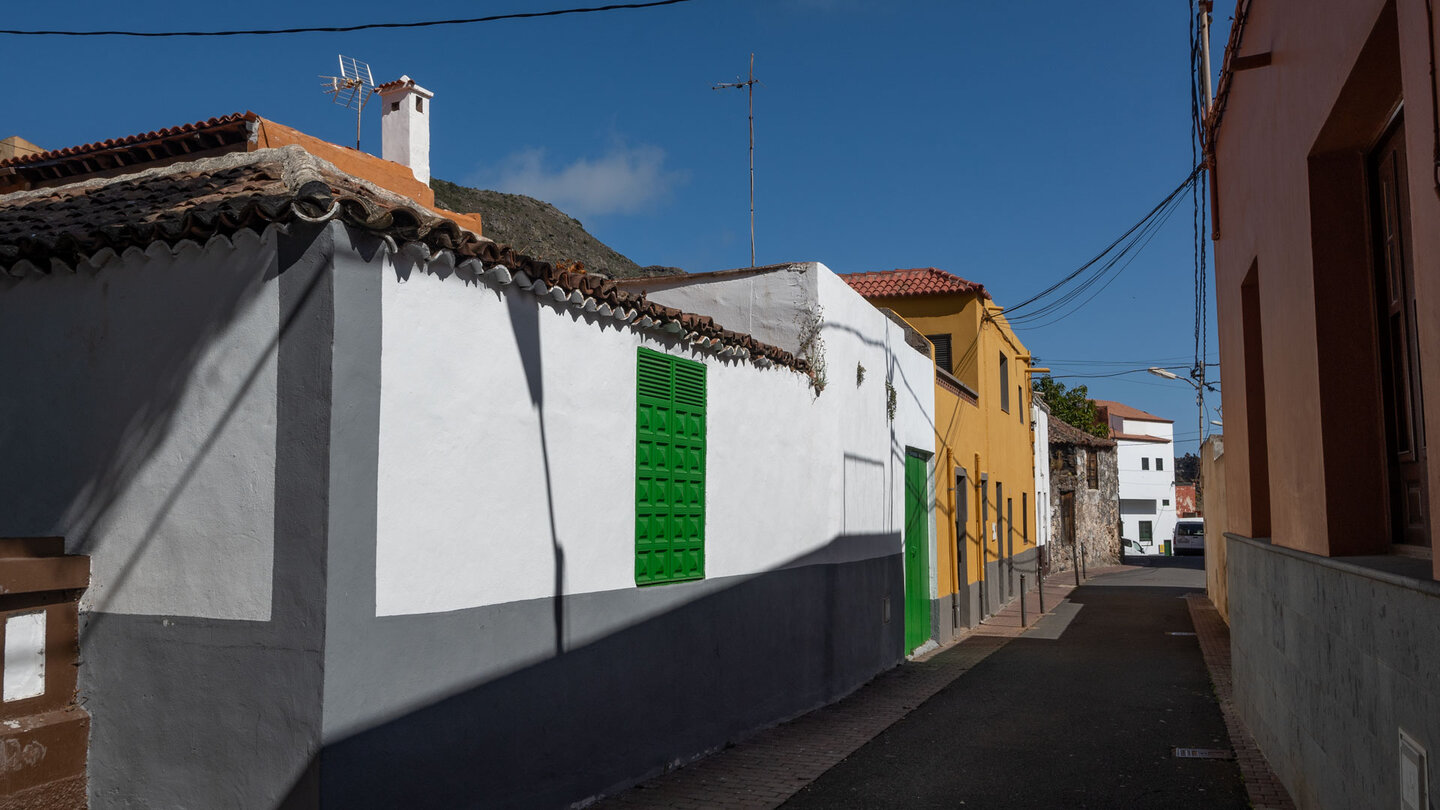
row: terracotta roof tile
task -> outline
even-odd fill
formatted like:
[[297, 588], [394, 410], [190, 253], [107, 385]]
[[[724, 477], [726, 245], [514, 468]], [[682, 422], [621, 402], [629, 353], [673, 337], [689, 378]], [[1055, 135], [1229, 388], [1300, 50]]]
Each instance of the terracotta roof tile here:
[[133, 248], [146, 249], [157, 243], [173, 248], [185, 241], [203, 244], [214, 238], [229, 238], [242, 231], [261, 232], [271, 225], [336, 221], [374, 234], [398, 248], [415, 249], [428, 258], [448, 251], [459, 271], [496, 286], [511, 286], [640, 329], [660, 332], [725, 358], [748, 359], [759, 365], [783, 365], [804, 374], [810, 372], [806, 360], [745, 334], [727, 330], [708, 317], [661, 306], [602, 277], [564, 271], [475, 234], [409, 200], [341, 172], [295, 145], [172, 164], [118, 177], [93, 179], [50, 188], [0, 195], [0, 273], [21, 277], [74, 269], [87, 262], [99, 267], [107, 258]]
[[222, 128], [241, 121], [253, 120], [257, 117], [252, 113], [245, 112], [212, 118], [202, 121], [119, 138], [43, 152], [19, 154], [4, 160], [0, 160], [0, 169], [73, 157], [106, 150], [137, 145], [149, 142], [160, 142], [180, 136], [199, 133]]
[[1098, 447], [1114, 447], [1117, 443], [1113, 440], [1094, 436], [1071, 425], [1051, 415], [1048, 423], [1049, 443]]
[[896, 297], [964, 293], [977, 293], [987, 299], [991, 297], [982, 284], [972, 282], [937, 268], [929, 267], [847, 274], [840, 277], [864, 297]]
[[1092, 400], [1098, 408], [1106, 409], [1111, 414], [1127, 419], [1142, 421], [1150, 421], [1166, 423], [1173, 423], [1173, 420], [1163, 418], [1115, 401], [1101, 400]]

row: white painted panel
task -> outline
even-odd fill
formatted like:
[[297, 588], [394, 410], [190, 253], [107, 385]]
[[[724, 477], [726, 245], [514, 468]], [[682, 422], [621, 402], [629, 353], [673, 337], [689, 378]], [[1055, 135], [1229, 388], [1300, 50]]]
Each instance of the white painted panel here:
[[160, 248], [111, 258], [100, 267], [0, 284], [0, 366], [6, 373], [0, 388], [0, 490], [12, 496], [0, 514], [0, 535], [59, 535], [92, 559], [93, 581], [82, 598], [82, 610], [249, 620], [269, 619], [273, 573], [278, 282], [264, 279], [275, 263], [275, 237], [241, 233], [233, 244], [219, 238], [203, 248], [185, 242], [176, 253]]
[[[904, 345], [901, 331], [821, 265], [809, 265], [824, 307], [831, 385], [817, 398], [804, 376], [783, 368], [764, 369], [669, 345], [631, 329], [539, 303], [528, 293], [467, 283], [455, 275], [412, 272], [403, 282], [387, 267], [383, 292], [376, 594], [378, 615], [436, 612], [573, 593], [634, 588], [635, 362], [641, 345], [703, 361], [708, 384], [706, 577], [747, 575], [783, 567], [899, 553], [905, 446], [933, 450], [933, 375], [928, 358]], [[795, 277], [775, 275], [782, 291], [746, 290], [754, 302], [778, 302], [753, 314], [796, 329]], [[885, 379], [893, 379], [899, 392], [895, 421], [885, 415]], [[869, 369], [865, 385], [854, 385], [857, 361]]]
[[7, 618], [5, 626], [5, 652], [3, 682], [3, 701], [8, 702], [40, 696], [45, 692], [46, 612], [41, 612], [17, 615]]

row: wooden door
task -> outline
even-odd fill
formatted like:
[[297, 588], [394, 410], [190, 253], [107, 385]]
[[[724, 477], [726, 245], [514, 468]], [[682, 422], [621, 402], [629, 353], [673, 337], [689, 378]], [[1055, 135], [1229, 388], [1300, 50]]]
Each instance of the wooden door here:
[[907, 454], [905, 471], [906, 513], [904, 545], [905, 551], [905, 654], [909, 653], [929, 639], [931, 630], [928, 568], [929, 556], [929, 526], [927, 472], [926, 458]]
[[1375, 234], [1377, 313], [1379, 325], [1382, 394], [1386, 423], [1392, 543], [1412, 546], [1429, 547], [1428, 488], [1423, 405], [1421, 396], [1414, 284], [1409, 232], [1410, 224], [1402, 116], [1396, 119], [1369, 157], [1372, 182], [1372, 218]]

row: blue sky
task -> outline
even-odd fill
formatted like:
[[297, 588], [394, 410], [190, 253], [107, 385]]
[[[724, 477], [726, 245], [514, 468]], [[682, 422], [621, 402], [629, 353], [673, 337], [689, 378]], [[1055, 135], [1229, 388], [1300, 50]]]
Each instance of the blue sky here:
[[[756, 53], [757, 261], [819, 260], [838, 272], [934, 265], [987, 285], [1001, 306], [1023, 300], [1074, 269], [1136, 221], [1186, 176], [1190, 165], [1187, 2], [1122, 0], [1088, 6], [1042, 0], [990, 4], [960, 0], [696, 0], [651, 10], [427, 29], [266, 37], [162, 40], [0, 37], [0, 64], [12, 85], [0, 137], [16, 133], [48, 149], [117, 137], [247, 109], [341, 144], [353, 138], [354, 119], [319, 92], [317, 74], [334, 73], [337, 52], [367, 60], [381, 82], [407, 73], [433, 92], [432, 173], [445, 180], [541, 195], [580, 219], [593, 234], [638, 262], [705, 271], [749, 264], [745, 98], [742, 91], [709, 89], [745, 73], [750, 52]], [[1057, 374], [1091, 374], [1152, 365], [1187, 365], [1193, 353], [1193, 263], [1191, 207], [1187, 202], [1115, 282], [1077, 313], [1051, 325], [1020, 330], [1023, 341]], [[572, 0], [494, 0], [401, 4], [358, 1], [293, 4], [23, 4], [7, 10], [5, 27], [156, 30], [282, 27], [451, 18], [582, 5]], [[1195, 448], [1196, 410], [1191, 386], [1143, 374], [1065, 380], [1176, 421], [1177, 452]], [[364, 147], [379, 152], [378, 105], [367, 113]], [[1215, 31], [1217, 65], [1225, 31], [1223, 18]], [[1209, 358], [1216, 360], [1212, 297]]]

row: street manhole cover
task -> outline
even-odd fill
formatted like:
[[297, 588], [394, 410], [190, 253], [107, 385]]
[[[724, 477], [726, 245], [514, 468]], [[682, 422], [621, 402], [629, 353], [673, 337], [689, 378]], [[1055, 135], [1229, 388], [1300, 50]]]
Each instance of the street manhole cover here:
[[1219, 759], [1226, 760], [1233, 759], [1234, 755], [1233, 751], [1226, 749], [1196, 748], [1183, 748], [1177, 747], [1173, 749], [1175, 757], [1182, 758]]

